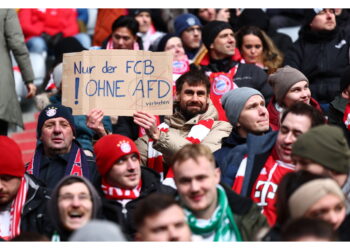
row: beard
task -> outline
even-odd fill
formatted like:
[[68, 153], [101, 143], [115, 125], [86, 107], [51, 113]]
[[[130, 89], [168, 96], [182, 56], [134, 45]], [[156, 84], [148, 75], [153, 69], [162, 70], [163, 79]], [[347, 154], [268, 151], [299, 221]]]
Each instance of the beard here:
[[205, 106], [201, 106], [200, 109], [194, 110], [190, 110], [186, 108], [184, 109], [180, 107], [180, 111], [181, 113], [184, 117], [186, 121], [190, 120], [191, 119], [194, 117], [199, 114], [204, 114], [207, 110], [207, 105]]

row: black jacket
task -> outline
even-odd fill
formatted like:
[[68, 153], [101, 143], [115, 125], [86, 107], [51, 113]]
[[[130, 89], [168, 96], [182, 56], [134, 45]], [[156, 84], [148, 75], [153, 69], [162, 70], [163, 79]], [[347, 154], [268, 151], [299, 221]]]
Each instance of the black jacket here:
[[330, 103], [340, 92], [340, 77], [343, 73], [346, 66], [349, 65], [349, 47], [350, 35], [345, 33], [343, 30], [337, 28], [332, 31], [328, 31], [316, 32], [311, 30], [307, 25], [301, 28], [299, 34], [299, 38], [294, 44], [293, 49], [288, 52], [285, 58], [285, 64], [298, 69], [307, 77], [310, 83], [310, 89], [313, 97], [320, 103]]
[[169, 194], [174, 196], [176, 192], [174, 189], [168, 186], [161, 184], [159, 174], [149, 168], [142, 167], [141, 170], [142, 187], [141, 189], [140, 196], [136, 199], [129, 202], [123, 208], [122, 204], [117, 201], [104, 198], [103, 201], [103, 213], [105, 218], [119, 224], [121, 227], [128, 240], [134, 240], [134, 235], [136, 230], [133, 218], [133, 212], [139, 202], [148, 195], [154, 192]]
[[209, 65], [201, 65], [201, 70], [204, 72], [229, 72], [231, 68], [232, 68], [239, 64], [238, 68], [233, 80], [235, 84], [239, 87], [250, 87], [255, 89], [261, 92], [265, 98], [267, 103], [273, 94], [272, 88], [267, 82], [267, 74], [260, 68], [253, 64], [242, 64], [232, 60], [231, 58], [227, 58], [222, 60], [211, 60]]
[[23, 210], [21, 218], [21, 232], [37, 232], [44, 235], [49, 236], [53, 228], [52, 224], [49, 221], [47, 214], [47, 202], [50, 198], [49, 192], [47, 188], [42, 187], [36, 179], [32, 175], [24, 174], [28, 184], [28, 191], [26, 201]]

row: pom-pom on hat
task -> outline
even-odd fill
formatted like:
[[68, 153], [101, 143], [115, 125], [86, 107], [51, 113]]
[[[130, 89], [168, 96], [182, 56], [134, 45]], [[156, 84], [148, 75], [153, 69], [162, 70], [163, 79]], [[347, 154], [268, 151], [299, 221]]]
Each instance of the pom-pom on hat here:
[[101, 176], [105, 176], [119, 158], [123, 157], [123, 156], [136, 153], [140, 159], [139, 152], [136, 145], [133, 140], [125, 136], [117, 134], [112, 134], [105, 136], [98, 140], [94, 146], [94, 151], [96, 156], [96, 160], [97, 168]]
[[20, 148], [19, 147], [15, 141], [10, 138], [6, 136], [0, 136], [0, 175], [6, 175], [19, 177], [23, 177], [25, 172], [25, 169]]

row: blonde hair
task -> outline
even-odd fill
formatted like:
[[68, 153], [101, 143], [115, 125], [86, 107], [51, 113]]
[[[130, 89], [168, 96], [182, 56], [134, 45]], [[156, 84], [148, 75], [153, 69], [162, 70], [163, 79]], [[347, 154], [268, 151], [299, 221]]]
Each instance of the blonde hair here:
[[193, 161], [198, 162], [198, 157], [203, 156], [210, 161], [215, 169], [215, 160], [210, 148], [202, 144], [186, 144], [186, 145], [176, 152], [172, 159], [172, 165], [174, 168], [175, 164], [180, 164], [190, 159], [195, 160]]

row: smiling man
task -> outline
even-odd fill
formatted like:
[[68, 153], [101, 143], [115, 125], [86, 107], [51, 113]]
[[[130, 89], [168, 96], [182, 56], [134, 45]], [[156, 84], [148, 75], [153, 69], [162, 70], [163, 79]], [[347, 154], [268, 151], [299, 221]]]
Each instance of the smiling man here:
[[292, 146], [296, 141], [299, 136], [307, 131], [312, 127], [323, 124], [325, 120], [320, 112], [311, 106], [302, 102], [298, 102], [284, 111], [281, 120], [281, 125], [279, 131], [272, 131], [263, 135], [257, 135], [249, 134], [247, 138], [247, 143], [236, 147], [228, 153], [222, 162], [223, 163], [220, 167], [223, 171], [222, 176], [222, 180], [230, 186], [238, 193], [251, 198], [255, 202], [263, 209], [263, 213], [267, 218], [270, 225], [274, 225], [276, 220], [275, 201], [275, 194], [281, 178], [287, 173], [295, 170], [295, 166], [292, 163], [291, 155], [292, 151]]
[[94, 149], [96, 156], [97, 167], [102, 179], [102, 184], [100, 187], [101, 192], [104, 197], [103, 202], [103, 213], [107, 219], [119, 224], [129, 240], [134, 240], [136, 231], [133, 215], [135, 209], [139, 202], [150, 194], [156, 192], [173, 195], [175, 190], [160, 183], [160, 176], [156, 172], [149, 168], [140, 167], [140, 154], [135, 144], [130, 138], [116, 134], [112, 134], [103, 137], [96, 142]]
[[79, 143], [75, 138], [76, 133], [74, 121], [71, 109], [61, 105], [48, 105], [39, 115], [37, 127], [37, 138], [39, 142], [37, 146], [33, 159], [26, 166], [27, 173], [32, 174], [43, 182], [48, 188], [52, 190], [61, 178], [62, 179], [65, 175], [72, 175], [83, 176], [87, 178], [94, 184], [98, 183], [98, 174], [96, 170], [94, 158], [85, 155]]
[[66, 176], [57, 184], [52, 193], [52, 197], [48, 204], [48, 209], [51, 221], [54, 226], [55, 230], [52, 235], [52, 241], [66, 241], [74, 231], [86, 225], [91, 219], [95, 219], [101, 217], [101, 200], [97, 192], [90, 182], [83, 177], [75, 176]]
[[194, 70], [183, 74], [176, 82], [176, 100], [174, 104], [174, 114], [170, 116], [166, 116], [163, 123], [158, 126], [154, 115], [142, 111], [134, 113], [134, 119], [135, 123], [144, 128], [147, 135], [138, 139], [136, 143], [140, 151], [141, 160], [144, 165], [158, 170], [158, 172], [166, 174], [172, 157], [180, 148], [189, 143], [202, 143], [208, 146], [212, 152], [220, 148], [222, 138], [228, 136], [231, 131], [232, 127], [228, 122], [218, 121], [218, 114], [209, 97], [210, 82], [207, 77], [201, 72]]
[[215, 167], [215, 163], [214, 158], [209, 148], [201, 144], [189, 144], [180, 149], [174, 156], [174, 162], [173, 166], [174, 172], [174, 177], [179, 195], [180, 201], [184, 208], [188, 223], [193, 234], [197, 239], [205, 241], [250, 241], [255, 240], [256, 233], [263, 227], [267, 225], [265, 217], [262, 215], [258, 207], [253, 203], [251, 199], [238, 195], [227, 187], [219, 184], [220, 180], [220, 169]]

